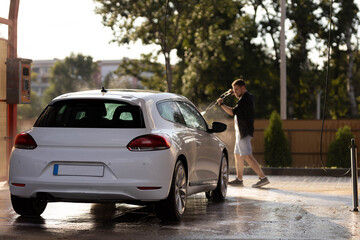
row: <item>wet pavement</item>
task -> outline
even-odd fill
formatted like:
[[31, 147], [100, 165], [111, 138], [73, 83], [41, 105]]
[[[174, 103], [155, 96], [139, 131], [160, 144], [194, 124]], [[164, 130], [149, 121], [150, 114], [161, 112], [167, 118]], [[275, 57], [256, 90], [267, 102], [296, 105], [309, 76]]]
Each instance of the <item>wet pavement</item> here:
[[226, 200], [220, 203], [210, 202], [205, 198], [205, 194], [198, 194], [188, 197], [186, 214], [180, 223], [162, 222], [155, 215], [151, 207], [122, 204], [53, 203], [49, 203], [45, 211], [40, 218], [29, 218], [19, 217], [12, 209], [7, 185], [0, 182], [0, 239], [74, 239], [78, 240], [87, 239], [198, 239], [360, 239], [360, 213], [352, 211], [352, 187], [351, 178], [284, 176], [269, 176], [270, 184], [260, 189], [254, 189], [250, 186], [257, 180], [256, 176], [244, 176], [245, 187], [229, 187]]

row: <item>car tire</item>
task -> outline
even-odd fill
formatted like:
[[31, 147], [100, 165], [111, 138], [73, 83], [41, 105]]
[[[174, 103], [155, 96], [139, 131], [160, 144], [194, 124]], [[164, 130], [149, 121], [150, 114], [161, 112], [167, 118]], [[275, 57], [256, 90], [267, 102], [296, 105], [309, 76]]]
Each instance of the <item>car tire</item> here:
[[216, 189], [212, 191], [205, 192], [206, 198], [210, 200], [221, 201], [225, 199], [227, 193], [228, 181], [229, 176], [228, 169], [228, 163], [225, 154], [222, 154], [221, 162], [220, 167], [218, 180]]
[[175, 167], [172, 180], [170, 191], [167, 199], [161, 201], [156, 204], [155, 207], [156, 212], [159, 218], [163, 220], [180, 221], [183, 214], [185, 210], [187, 193], [187, 177], [185, 169], [183, 164], [181, 161], [177, 161]]
[[15, 212], [20, 215], [25, 216], [40, 216], [44, 211], [48, 203], [44, 200], [40, 200], [39, 198], [24, 198], [13, 195], [11, 195], [11, 200], [12, 206]]

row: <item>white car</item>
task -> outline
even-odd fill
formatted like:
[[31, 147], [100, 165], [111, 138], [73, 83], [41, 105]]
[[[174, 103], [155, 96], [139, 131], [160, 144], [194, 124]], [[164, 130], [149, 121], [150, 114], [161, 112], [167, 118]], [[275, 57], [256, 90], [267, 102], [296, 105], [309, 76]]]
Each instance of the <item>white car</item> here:
[[214, 122], [211, 129], [195, 106], [186, 98], [177, 94], [134, 90], [108, 90], [102, 89], [65, 94], [53, 99], [39, 117], [31, 130], [17, 134], [10, 161], [9, 184], [13, 209], [20, 215], [40, 216], [49, 202], [59, 201], [78, 202], [133, 202], [142, 204], [155, 203], [155, 210], [160, 218], [167, 219], [180, 220], [185, 210], [186, 196], [205, 191], [207, 198], [220, 200], [226, 197], [228, 178], [228, 154], [225, 144], [213, 133], [225, 131], [226, 127], [224, 123]]

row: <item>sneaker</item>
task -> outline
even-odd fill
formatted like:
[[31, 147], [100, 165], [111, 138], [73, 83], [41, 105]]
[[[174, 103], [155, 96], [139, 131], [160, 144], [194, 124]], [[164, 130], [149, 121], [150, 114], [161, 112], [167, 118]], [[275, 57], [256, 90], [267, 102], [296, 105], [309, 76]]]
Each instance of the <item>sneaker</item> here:
[[268, 179], [266, 177], [262, 179], [260, 178], [259, 177], [259, 181], [251, 186], [254, 188], [258, 188], [261, 187], [270, 183]]
[[244, 186], [243, 181], [244, 180], [240, 180], [237, 178], [234, 180], [227, 183], [230, 185], [232, 185], [242, 187]]

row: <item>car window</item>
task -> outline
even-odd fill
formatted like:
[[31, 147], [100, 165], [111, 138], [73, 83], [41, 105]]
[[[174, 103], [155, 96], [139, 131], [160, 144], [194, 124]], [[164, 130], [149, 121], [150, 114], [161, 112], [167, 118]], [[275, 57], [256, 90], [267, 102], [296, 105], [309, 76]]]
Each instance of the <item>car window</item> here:
[[75, 127], [80, 128], [84, 127], [91, 128], [144, 128], [145, 126], [142, 113], [139, 106], [133, 106], [127, 103], [122, 102], [101, 100], [81, 99], [76, 100], [67, 100], [55, 102], [54, 104], [47, 106], [34, 125], [36, 127]]
[[157, 104], [157, 108], [160, 114], [164, 119], [169, 121], [171, 122], [178, 123], [184, 125], [185, 125], [185, 122], [181, 113], [179, 109], [177, 104], [173, 101], [165, 101]]
[[191, 105], [185, 102], [177, 102], [177, 103], [185, 121], [186, 125], [191, 128], [195, 128], [200, 130], [207, 131], [207, 125], [205, 121], [199, 112]]

